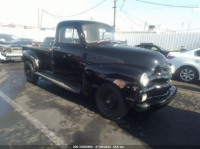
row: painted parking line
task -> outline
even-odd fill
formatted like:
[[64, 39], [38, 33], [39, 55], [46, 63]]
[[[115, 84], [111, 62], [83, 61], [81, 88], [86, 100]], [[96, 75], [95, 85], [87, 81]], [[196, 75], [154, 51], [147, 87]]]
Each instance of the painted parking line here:
[[2, 92], [0, 90], [0, 97], [10, 105], [23, 116], [37, 129], [41, 131], [47, 138], [56, 145], [67, 145], [67, 144], [64, 140], [59, 137], [54, 133], [51, 131], [44, 125], [36, 119], [33, 117], [18, 104]]

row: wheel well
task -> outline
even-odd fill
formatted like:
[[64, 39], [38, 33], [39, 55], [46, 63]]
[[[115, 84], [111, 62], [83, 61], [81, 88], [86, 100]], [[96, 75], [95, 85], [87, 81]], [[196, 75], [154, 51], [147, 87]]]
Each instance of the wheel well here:
[[23, 62], [26, 63], [30, 63], [33, 67], [33, 62], [31, 60], [27, 60]]
[[24, 61], [25, 64], [27, 62], [31, 64], [34, 69], [38, 69], [36, 65], [37, 64], [33, 64], [35, 63], [30, 59], [26, 59], [28, 60]]
[[102, 80], [100, 84], [98, 85], [100, 86], [104, 84], [111, 84], [119, 89], [120, 89], [118, 85], [117, 86], [114, 82], [107, 80]]
[[120, 90], [119, 86], [118, 86], [114, 83], [112, 81], [106, 80], [101, 80], [101, 81], [97, 83], [93, 83], [91, 87], [92, 92], [88, 92], [88, 94], [86, 91], [86, 95], [95, 94], [96, 94], [96, 92], [101, 85], [106, 84], [111, 84]]
[[187, 67], [193, 68], [196, 72], [199, 78], [199, 73], [197, 69], [198, 68], [193, 67], [195, 66], [187, 65], [183, 65], [185, 66], [181, 66], [179, 69], [178, 67], [177, 74], [182, 68]]
[[28, 63], [32, 65], [33, 67], [33, 63], [29, 60], [25, 60], [27, 61], [24, 61], [24, 69], [27, 65], [25, 64]]

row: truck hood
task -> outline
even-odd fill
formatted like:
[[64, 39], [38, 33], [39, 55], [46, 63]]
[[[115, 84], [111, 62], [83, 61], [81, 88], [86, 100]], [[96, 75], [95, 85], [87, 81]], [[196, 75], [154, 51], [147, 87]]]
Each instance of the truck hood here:
[[154, 71], [157, 66], [158, 66], [163, 69], [167, 69], [169, 68], [165, 58], [163, 55], [157, 52], [152, 51], [141, 48], [128, 46], [116, 45], [102, 45], [98, 46], [88, 46], [87, 49], [87, 59], [88, 63], [95, 64], [93, 63], [100, 64], [112, 64], [123, 65], [125, 66], [143, 69], [150, 71]]

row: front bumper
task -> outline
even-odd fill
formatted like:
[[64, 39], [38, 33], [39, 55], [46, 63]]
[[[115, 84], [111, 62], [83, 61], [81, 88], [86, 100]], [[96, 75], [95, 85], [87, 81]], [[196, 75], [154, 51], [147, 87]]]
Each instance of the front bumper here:
[[177, 90], [178, 89], [174, 86], [172, 84], [166, 93], [159, 96], [149, 97], [152, 99], [148, 99], [147, 97], [147, 101], [142, 103], [143, 102], [139, 103], [136, 103], [136, 105], [134, 107], [135, 110], [141, 112], [151, 110], [155, 110], [160, 108], [166, 105], [171, 102], [171, 100], [175, 97]]

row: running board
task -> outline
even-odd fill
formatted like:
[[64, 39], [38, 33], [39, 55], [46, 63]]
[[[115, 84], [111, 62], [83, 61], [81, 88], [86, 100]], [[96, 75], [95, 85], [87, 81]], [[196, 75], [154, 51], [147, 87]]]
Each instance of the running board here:
[[80, 94], [81, 92], [81, 85], [75, 84], [77, 85], [73, 85], [72, 83], [65, 81], [59, 79], [47, 73], [43, 72], [35, 72], [35, 74], [40, 76], [48, 80], [61, 87], [65, 89], [74, 93]]

